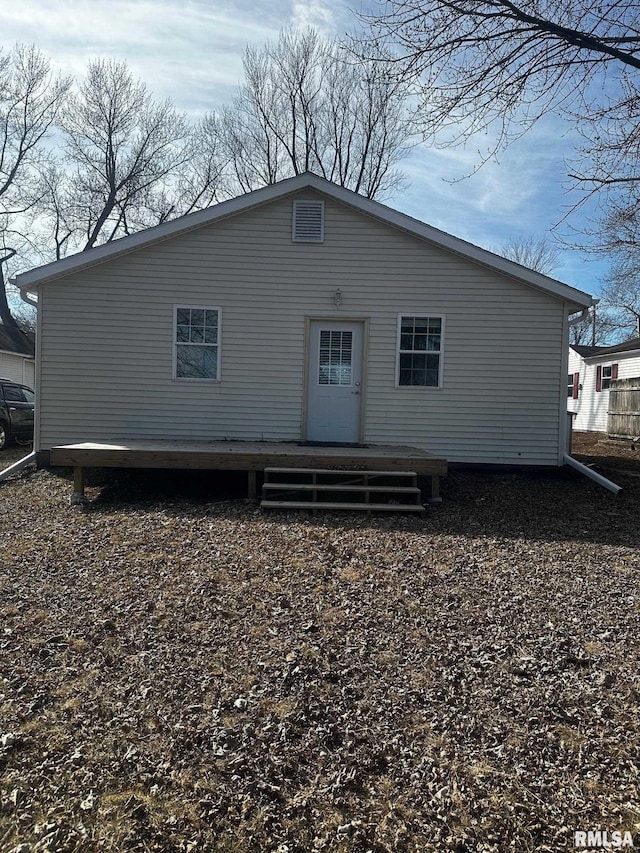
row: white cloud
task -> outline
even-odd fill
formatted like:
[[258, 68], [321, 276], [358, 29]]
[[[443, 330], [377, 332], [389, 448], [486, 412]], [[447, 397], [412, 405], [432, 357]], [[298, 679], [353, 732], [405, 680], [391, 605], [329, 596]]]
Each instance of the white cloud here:
[[566, 200], [562, 191], [562, 181], [566, 171], [561, 148], [558, 144], [558, 129], [554, 120], [534, 128], [524, 139], [515, 143], [498, 157], [481, 165], [482, 157], [476, 146], [454, 146], [438, 148], [418, 147], [404, 166], [410, 172], [412, 205], [414, 209], [421, 203], [428, 206], [432, 224], [468, 239], [474, 239], [472, 232], [478, 222], [485, 227], [499, 227], [539, 233], [547, 232], [563, 217]]
[[326, 35], [332, 35], [335, 31], [335, 16], [331, 6], [323, 0], [293, 0], [292, 5], [291, 21], [294, 26], [301, 28], [312, 27]]
[[[81, 77], [90, 58], [109, 57], [127, 61], [135, 75], [144, 80], [157, 98], [171, 97], [178, 109], [197, 117], [228, 102], [242, 76], [242, 53], [246, 44], [275, 39], [284, 25], [313, 26], [326, 36], [342, 34], [358, 25], [350, 10], [354, 0], [273, 0], [269, 3], [252, 0], [57, 0], [0, 0], [0, 28], [6, 48], [15, 42], [33, 43], [51, 57], [55, 69]], [[525, 233], [544, 234], [562, 218], [572, 200], [562, 192], [566, 171], [562, 153], [575, 150], [576, 139], [561, 136], [566, 130], [559, 120], [549, 116], [530, 133], [500, 156], [500, 163], [490, 162], [466, 180], [459, 180], [472, 172], [480, 159], [475, 147], [434, 149], [418, 147], [401, 167], [409, 176], [408, 191], [389, 200], [389, 204], [435, 226], [477, 244], [494, 247]], [[590, 290], [591, 267], [588, 274], [578, 252], [565, 254], [573, 283]]]
[[57, 0], [55, 16], [51, 14], [51, 4], [45, 0], [21, 0], [21, 4], [3, 4], [0, 8], [0, 27], [5, 37], [5, 44], [17, 41], [35, 44], [51, 57], [53, 66], [62, 72], [82, 76], [89, 59], [100, 56], [127, 60], [134, 73], [146, 82], [158, 98], [171, 97], [180, 108], [193, 112], [203, 111], [226, 101], [242, 74], [241, 54], [247, 42], [260, 43], [275, 36], [287, 17], [246, 2], [228, 3], [211, 3], [201, 0], [177, 3], [169, 0], [94, 0], [90, 5], [84, 0]]

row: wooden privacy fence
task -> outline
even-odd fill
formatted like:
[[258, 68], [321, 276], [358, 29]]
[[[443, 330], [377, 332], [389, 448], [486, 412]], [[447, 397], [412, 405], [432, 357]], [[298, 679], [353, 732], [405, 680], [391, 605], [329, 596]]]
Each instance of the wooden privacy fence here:
[[640, 377], [613, 380], [610, 385], [609, 392], [608, 425], [607, 432], [610, 437], [633, 438], [640, 437]]

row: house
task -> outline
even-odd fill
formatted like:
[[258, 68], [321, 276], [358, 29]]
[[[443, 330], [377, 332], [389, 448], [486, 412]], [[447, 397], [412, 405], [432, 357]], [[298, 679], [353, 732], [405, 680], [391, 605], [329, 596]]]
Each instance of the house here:
[[618, 379], [640, 378], [640, 337], [626, 342], [611, 346], [588, 346], [572, 345], [569, 350], [567, 397], [568, 410], [575, 413], [573, 424], [574, 430], [603, 432], [607, 432], [611, 382]]
[[38, 357], [35, 447], [42, 462], [55, 447], [103, 443], [93, 464], [104, 464], [131, 441], [150, 451], [139, 464], [163, 464], [154, 441], [219, 441], [404, 446], [454, 462], [560, 465], [566, 448], [566, 395], [568, 315], [592, 304], [590, 296], [320, 178], [306, 173], [18, 276], [18, 287], [38, 300]]
[[33, 387], [35, 380], [35, 350], [33, 336], [19, 330], [0, 324], [0, 377]]

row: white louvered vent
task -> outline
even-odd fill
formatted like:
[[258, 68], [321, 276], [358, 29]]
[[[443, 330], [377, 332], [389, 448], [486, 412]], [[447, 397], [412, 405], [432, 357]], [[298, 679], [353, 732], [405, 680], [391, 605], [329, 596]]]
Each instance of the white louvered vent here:
[[292, 240], [298, 242], [323, 242], [324, 238], [324, 202], [316, 200], [298, 200], [293, 202], [293, 219]]

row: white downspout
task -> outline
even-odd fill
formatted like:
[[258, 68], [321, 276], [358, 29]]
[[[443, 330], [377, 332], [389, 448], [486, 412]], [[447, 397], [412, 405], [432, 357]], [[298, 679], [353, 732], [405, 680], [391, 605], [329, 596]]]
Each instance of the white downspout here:
[[568, 454], [564, 454], [564, 462], [568, 465], [610, 491], [617, 495], [623, 488], [619, 486], [591, 469]]
[[564, 462], [563, 457], [565, 452], [569, 450], [567, 437], [568, 435], [568, 429], [569, 417], [567, 413], [567, 378], [569, 355], [569, 348], [568, 344], [569, 332], [569, 308], [567, 303], [563, 303], [562, 330], [562, 335], [564, 343], [561, 352], [561, 363], [560, 367], [561, 371], [559, 379], [559, 401], [558, 424], [557, 465], [562, 466]]
[[18, 473], [28, 465], [36, 461], [36, 452], [31, 452], [26, 456], [11, 465], [2, 471], [0, 471], [0, 482], [5, 480], [14, 474]]

